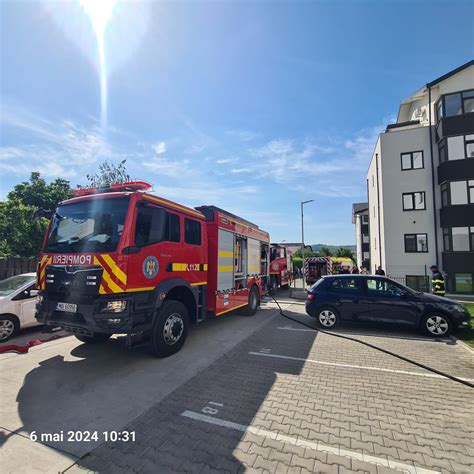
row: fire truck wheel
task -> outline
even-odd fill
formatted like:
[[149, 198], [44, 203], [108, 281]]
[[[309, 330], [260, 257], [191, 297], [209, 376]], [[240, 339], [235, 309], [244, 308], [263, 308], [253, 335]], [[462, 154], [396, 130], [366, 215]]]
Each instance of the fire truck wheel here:
[[108, 340], [111, 336], [111, 334], [99, 333], [95, 333], [91, 336], [90, 336], [75, 334], [75, 337], [80, 341], [84, 343], [95, 343], [104, 342]]
[[169, 300], [163, 303], [156, 316], [151, 336], [151, 340], [152, 350], [155, 355], [159, 357], [167, 357], [172, 355], [179, 351], [183, 345], [187, 336], [189, 325], [188, 311], [185, 305], [179, 301]]
[[253, 316], [257, 312], [259, 304], [260, 304], [259, 299], [258, 291], [256, 287], [254, 286], [253, 286], [249, 294], [249, 300], [248, 305], [243, 308], [242, 313], [243, 314], [247, 316]]

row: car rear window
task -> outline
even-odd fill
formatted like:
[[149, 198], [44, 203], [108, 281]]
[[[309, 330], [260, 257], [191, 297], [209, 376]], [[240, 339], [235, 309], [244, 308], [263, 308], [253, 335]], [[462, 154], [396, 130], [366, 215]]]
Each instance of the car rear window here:
[[337, 278], [332, 280], [330, 284], [329, 291], [339, 293], [362, 293], [362, 286], [360, 280], [356, 278]]

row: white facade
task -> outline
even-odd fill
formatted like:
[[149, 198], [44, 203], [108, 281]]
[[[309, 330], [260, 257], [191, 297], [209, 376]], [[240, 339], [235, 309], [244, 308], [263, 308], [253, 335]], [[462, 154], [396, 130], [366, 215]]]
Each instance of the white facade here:
[[[474, 279], [474, 270], [461, 261], [472, 261], [474, 244], [461, 255], [455, 255], [456, 248], [445, 248], [446, 237], [442, 234], [450, 226], [454, 236], [457, 226], [469, 229], [472, 224], [472, 218], [459, 218], [460, 213], [472, 213], [474, 202], [467, 200], [467, 208], [460, 208], [452, 192], [448, 204], [441, 205], [441, 186], [464, 188], [464, 180], [468, 183], [473, 179], [467, 142], [474, 136], [472, 102], [463, 102], [462, 111], [443, 115], [438, 118], [437, 107], [440, 103], [446, 108], [447, 95], [461, 92], [471, 94], [474, 89], [474, 61], [465, 65], [433, 81], [401, 103], [396, 125], [390, 125], [379, 135], [370, 163], [367, 175], [369, 227], [370, 231], [370, 260], [372, 273], [380, 265], [388, 275], [400, 279], [410, 276], [430, 275], [429, 267], [435, 263], [443, 271], [443, 262], [451, 266], [449, 278], [454, 288], [461, 277]], [[463, 170], [451, 168], [443, 175], [441, 171], [439, 153], [445, 141], [449, 160], [464, 159]], [[448, 123], [449, 129], [439, 131], [440, 118]], [[443, 228], [441, 221], [442, 212], [445, 223]]]

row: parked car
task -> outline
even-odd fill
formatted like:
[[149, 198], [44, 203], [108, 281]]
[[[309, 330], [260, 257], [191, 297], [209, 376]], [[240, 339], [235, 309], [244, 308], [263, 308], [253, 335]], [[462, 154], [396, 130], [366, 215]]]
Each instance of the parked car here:
[[0, 281], [0, 342], [5, 342], [17, 333], [22, 328], [39, 325], [34, 316], [36, 307], [38, 292], [36, 289], [36, 273], [28, 273], [11, 277], [4, 280]]
[[470, 315], [465, 307], [454, 300], [430, 294], [415, 291], [386, 277], [367, 275], [334, 275], [323, 277], [311, 287], [307, 294], [306, 311], [309, 315], [315, 318], [319, 326], [325, 329], [332, 329], [340, 322], [345, 321], [360, 322], [369, 321], [410, 325], [421, 330], [429, 336], [437, 337], [449, 335], [456, 328], [470, 327]]

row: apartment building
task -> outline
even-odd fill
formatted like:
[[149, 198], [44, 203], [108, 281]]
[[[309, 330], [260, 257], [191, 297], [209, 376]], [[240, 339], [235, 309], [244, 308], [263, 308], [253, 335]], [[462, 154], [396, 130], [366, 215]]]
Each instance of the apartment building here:
[[380, 264], [389, 276], [406, 281], [410, 286], [421, 287], [432, 264], [436, 264], [446, 276], [448, 291], [458, 293], [474, 293], [474, 59], [427, 84], [401, 103], [396, 123], [388, 125], [378, 137], [367, 174], [370, 262], [372, 272]]
[[360, 203], [354, 203], [352, 209], [352, 223], [355, 224], [356, 234], [356, 261], [359, 268], [363, 266], [369, 269], [370, 267], [370, 252], [369, 221], [368, 202], [364, 202]]

